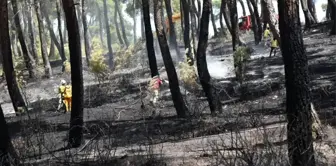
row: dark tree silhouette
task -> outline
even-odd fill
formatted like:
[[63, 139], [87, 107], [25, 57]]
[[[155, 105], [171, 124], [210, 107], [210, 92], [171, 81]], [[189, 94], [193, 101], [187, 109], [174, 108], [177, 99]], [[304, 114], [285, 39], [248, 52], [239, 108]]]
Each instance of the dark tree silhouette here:
[[185, 104], [181, 93], [180, 90], [179, 84], [176, 71], [172, 60], [167, 42], [165, 33], [162, 24], [161, 9], [162, 11], [162, 0], [158, 0], [154, 1], [154, 19], [156, 30], [157, 35], [165, 67], [167, 72], [169, 83], [169, 85], [172, 96], [173, 101], [177, 114], [178, 117], [185, 118], [188, 111], [188, 109]]
[[32, 0], [27, 0], [25, 1], [27, 6], [28, 6], [28, 9], [26, 15], [27, 15], [28, 27], [29, 37], [30, 41], [31, 53], [34, 58], [35, 61], [38, 65], [39, 61], [37, 54], [36, 41], [35, 34], [34, 23], [32, 17], [32, 6], [30, 5], [31, 1]]
[[256, 19], [257, 27], [256, 27], [257, 29], [259, 41], [258, 44], [261, 41], [263, 32], [262, 25], [261, 17], [260, 16], [257, 3], [256, 4], [256, 0], [248, 0], [248, 2], [250, 2], [253, 8], [255, 19]]
[[233, 51], [237, 50], [236, 49], [238, 34], [238, 22], [237, 5], [237, 1], [235, 0], [229, 0], [229, 2], [230, 16], [232, 32], [231, 34], [232, 36], [232, 43]]
[[331, 12], [330, 10], [331, 14], [330, 13], [331, 17], [331, 20], [333, 20], [333, 24], [331, 28], [330, 35], [336, 35], [336, 1], [334, 0], [328, 0], [328, 7], [329, 5]]
[[[58, 32], [60, 40], [60, 55], [62, 59], [63, 62], [67, 60], [65, 55], [64, 44], [62, 30], [61, 14], [60, 3], [60, 1], [57, 0], [55, 3], [56, 3], [57, 18], [58, 28]], [[64, 66], [62, 70], [63, 72], [64, 70]]]
[[117, 10], [119, 16], [121, 28], [121, 30], [124, 42], [127, 48], [128, 46], [129, 48], [129, 42], [127, 38], [126, 31], [124, 23], [124, 17], [123, 19], [122, 15], [118, 1], [119, 0], [114, 0], [115, 4], [115, 10]]
[[80, 36], [75, 6], [73, 0], [62, 0], [66, 18], [68, 34], [69, 44], [70, 56], [71, 70], [72, 92], [72, 99], [73, 103], [72, 105], [70, 122], [69, 139], [69, 147], [78, 147], [81, 145], [83, 138], [83, 100], [84, 92], [83, 85], [82, 64], [81, 49]]
[[120, 46], [121, 44], [124, 48], [125, 44], [121, 35], [120, 30], [119, 24], [118, 21], [118, 11], [116, 10], [114, 10], [114, 21], [116, 29], [117, 36], [120, 44]]
[[185, 49], [187, 52], [186, 51], [186, 56], [190, 59], [192, 63], [189, 64], [193, 66], [194, 60], [191, 54], [190, 39], [190, 21], [189, 17], [190, 11], [189, 2], [188, 4], [187, 0], [181, 0], [182, 5], [183, 9], [183, 13], [184, 29], [184, 39]]
[[87, 23], [86, 14], [86, 0], [82, 0], [82, 19], [84, 35], [85, 52], [87, 65], [89, 66], [90, 64], [90, 60], [91, 48], [89, 40], [89, 36]]
[[43, 22], [41, 13], [40, 4], [41, 3], [36, 0], [34, 0], [35, 4], [35, 10], [37, 18], [38, 24], [39, 34], [41, 46], [41, 53], [43, 61], [44, 67], [44, 73], [47, 78], [50, 78], [52, 75], [52, 70], [50, 65], [49, 58], [47, 52], [47, 43], [45, 39], [45, 34]]
[[197, 54], [197, 65], [199, 78], [204, 91], [209, 103], [210, 108], [211, 112], [213, 115], [217, 112], [222, 112], [222, 108], [221, 103], [219, 99], [219, 96], [211, 83], [211, 78], [208, 69], [206, 59], [206, 50], [208, 42], [209, 17], [210, 17], [211, 12], [212, 8], [211, 0], [204, 0], [201, 20], [199, 41], [198, 45]]
[[109, 56], [109, 65], [110, 69], [113, 69], [114, 68], [113, 59], [113, 55], [112, 42], [110, 30], [108, 15], [107, 4], [106, 0], [103, 0], [104, 11], [105, 27], [107, 38], [107, 45], [109, 53], [108, 52]]
[[0, 28], [0, 54], [2, 59], [3, 65], [3, 71], [4, 71], [7, 84], [8, 91], [15, 111], [18, 116], [19, 114], [19, 107], [23, 108], [26, 112], [27, 110], [26, 106], [22, 95], [19, 88], [16, 77], [16, 72], [14, 71], [13, 64], [11, 47], [10, 40], [9, 32], [8, 15], [7, 1], [5, 0], [0, 0], [1, 5], [0, 6], [0, 23], [1, 21]]
[[284, 42], [281, 43], [281, 49], [285, 66], [286, 104], [287, 122], [288, 120], [287, 131], [288, 154], [290, 162], [290, 165], [301, 166], [315, 166], [315, 163], [312, 134], [312, 115], [310, 106], [311, 98], [309, 87], [308, 63], [301, 30], [301, 25], [300, 21], [298, 0], [286, 0], [282, 1], [279, 1], [278, 5], [279, 11], [279, 19], [280, 35]]
[[247, 5], [250, 12], [251, 19], [252, 25], [252, 30], [254, 34], [255, 43], [256, 45], [259, 44], [260, 40], [258, 32], [258, 27], [254, 11], [253, 10], [251, 3], [250, 4], [249, 0], [247, 0]]
[[106, 48], [105, 44], [103, 43], [105, 43], [103, 39], [103, 28], [102, 15], [101, 10], [99, 6], [99, 4], [100, 3], [96, 2], [97, 14], [98, 14], [99, 28], [99, 34], [102, 46], [104, 47], [102, 48]]
[[28, 68], [30, 78], [35, 78], [36, 76], [35, 61], [33, 57], [31, 56], [29, 52], [26, 44], [25, 41], [21, 25], [20, 24], [20, 18], [18, 12], [18, 5], [17, 0], [11, 0], [12, 4], [13, 11], [14, 15], [14, 20], [15, 26], [18, 36], [22, 51], [26, 67]]
[[150, 21], [150, 11], [149, 0], [142, 0], [142, 7], [144, 22], [145, 33], [146, 41], [147, 53], [149, 61], [149, 64], [151, 72], [151, 76], [153, 77], [159, 74], [158, 73], [156, 58], [155, 54], [154, 47], [153, 35], [151, 26]]

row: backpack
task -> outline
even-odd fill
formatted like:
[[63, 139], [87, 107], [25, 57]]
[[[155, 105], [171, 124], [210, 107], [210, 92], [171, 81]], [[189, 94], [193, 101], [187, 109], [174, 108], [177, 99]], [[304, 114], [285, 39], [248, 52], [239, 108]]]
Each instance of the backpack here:
[[72, 87], [69, 85], [65, 87], [64, 94], [64, 98], [71, 98], [72, 96]]

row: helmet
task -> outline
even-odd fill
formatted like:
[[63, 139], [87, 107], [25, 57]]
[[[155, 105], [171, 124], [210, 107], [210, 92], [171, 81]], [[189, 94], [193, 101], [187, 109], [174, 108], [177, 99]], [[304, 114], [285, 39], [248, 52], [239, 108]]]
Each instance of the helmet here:
[[61, 84], [64, 85], [66, 84], [66, 81], [65, 80], [61, 80]]

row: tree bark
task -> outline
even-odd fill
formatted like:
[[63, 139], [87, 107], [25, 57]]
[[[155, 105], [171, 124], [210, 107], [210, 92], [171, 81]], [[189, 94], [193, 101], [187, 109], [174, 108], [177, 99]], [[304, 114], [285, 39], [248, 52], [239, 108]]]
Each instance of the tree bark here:
[[91, 48], [89, 40], [88, 28], [87, 24], [86, 13], [86, 0], [82, 0], [82, 19], [84, 35], [85, 52], [87, 65], [90, 66], [90, 60]]
[[249, 1], [250, 0], [247, 0], [247, 5], [250, 12], [251, 19], [252, 25], [252, 30], [254, 34], [255, 44], [258, 45], [261, 40], [260, 40], [258, 32], [259, 27], [258, 26], [256, 20], [255, 14], [252, 8], [252, 6]]
[[31, 78], [35, 78], [36, 76], [36, 72], [35, 61], [33, 57], [31, 56], [29, 52], [24, 38], [22, 29], [20, 23], [20, 18], [18, 14], [15, 13], [18, 13], [18, 5], [17, 0], [11, 0], [12, 4], [13, 11], [14, 15], [14, 19], [16, 30], [17, 31], [19, 40], [23, 54], [24, 59], [25, 63], [26, 66], [29, 72], [29, 77]]
[[8, 91], [15, 111], [16, 115], [19, 115], [19, 107], [23, 108], [26, 112], [27, 110], [26, 105], [17, 82], [16, 76], [16, 72], [14, 71], [10, 39], [9, 33], [8, 10], [7, 1], [5, 0], [0, 0], [0, 23], [1, 21], [0, 28], [0, 54], [2, 58], [3, 71], [4, 71], [5, 76], [7, 84]]
[[118, 1], [119, 0], [114, 0], [115, 2], [115, 7], [118, 13], [120, 21], [121, 27], [122, 37], [123, 35], [123, 40], [127, 48], [129, 47], [129, 42], [127, 38], [126, 31], [124, 23], [124, 17], [123, 19], [122, 15]]
[[180, 50], [178, 45], [177, 40], [175, 29], [175, 26], [172, 20], [172, 15], [171, 0], [165, 0], [166, 9], [169, 23], [169, 33], [170, 37], [169, 40], [170, 38], [169, 42], [170, 40], [170, 45], [172, 45], [176, 52], [177, 56], [180, 60], [184, 57], [181, 56]]
[[116, 31], [117, 35], [120, 45], [122, 45], [123, 48], [125, 46], [125, 44], [121, 35], [120, 30], [119, 24], [118, 21], [118, 14], [117, 10], [113, 10], [115, 11], [114, 14], [114, 22], [116, 27]]
[[237, 40], [238, 36], [238, 25], [237, 27], [238, 22], [237, 5], [237, 4], [236, 0], [230, 0], [229, 3], [230, 13], [230, 17], [232, 29], [232, 34], [231, 32], [232, 38], [232, 45], [233, 51], [236, 51]]
[[51, 58], [51, 57], [55, 57], [55, 42], [52, 40], [50, 40], [50, 45], [48, 57]]
[[225, 22], [226, 26], [228, 29], [230, 33], [232, 33], [232, 29], [230, 20], [229, 16], [229, 12], [227, 6], [227, 0], [222, 0], [221, 6], [222, 10], [222, 12]]
[[43, 22], [40, 9], [40, 2], [39, 2], [36, 0], [34, 0], [35, 4], [35, 8], [38, 24], [39, 34], [41, 46], [41, 51], [44, 67], [44, 69], [45, 73], [44, 73], [47, 78], [50, 78], [52, 76], [52, 72], [50, 64], [49, 59], [47, 52], [47, 43], [45, 39], [45, 35]]
[[161, 16], [160, 16], [162, 8], [162, 0], [158, 0], [154, 1], [154, 19], [156, 30], [163, 59], [164, 63], [167, 73], [169, 82], [169, 86], [172, 96], [173, 101], [177, 114], [177, 116], [181, 118], [185, 118], [188, 111], [188, 109], [185, 104], [181, 93], [180, 90], [179, 84], [176, 71], [172, 60], [167, 42], [165, 33], [162, 24]]
[[315, 0], [307, 0], [308, 8], [313, 17], [316, 23], [317, 22], [318, 22], [316, 11], [315, 2]]
[[187, 59], [188, 57], [191, 61], [190, 65], [192, 65], [194, 64], [194, 60], [191, 54], [190, 39], [190, 23], [189, 16], [190, 10], [189, 5], [187, 1], [188, 0], [181, 0], [183, 9], [183, 13], [184, 29], [184, 41], [186, 53]]
[[257, 25], [257, 28], [259, 43], [262, 39], [263, 30], [262, 23], [259, 12], [257, 2], [256, 0], [248, 0], [246, 1], [250, 2], [253, 8], [254, 13]]
[[330, 6], [331, 14], [331, 20], [333, 20], [333, 24], [331, 28], [330, 35], [336, 35], [336, 1], [334, 0], [328, 0], [328, 6]]
[[224, 8], [220, 7], [220, 11], [219, 15], [220, 21], [220, 25], [222, 34], [225, 38], [227, 35], [226, 30], [224, 26], [223, 19], [223, 9]]
[[206, 58], [206, 50], [208, 43], [209, 18], [211, 13], [212, 7], [211, 0], [204, 0], [201, 21], [200, 25], [201, 24], [199, 40], [197, 52], [197, 66], [199, 78], [209, 104], [211, 112], [213, 115], [217, 112], [222, 112], [222, 108], [221, 103], [219, 99], [219, 96], [213, 86], [211, 82], [211, 78], [208, 70]]
[[66, 18], [68, 32], [70, 56], [71, 70], [72, 92], [72, 105], [70, 122], [69, 139], [69, 147], [77, 148], [81, 145], [83, 138], [83, 106], [84, 100], [83, 102], [84, 90], [83, 83], [82, 66], [81, 47], [79, 29], [78, 23], [76, 15], [76, 11], [75, 6], [73, 0], [62, 0]]
[[309, 86], [308, 62], [304, 45], [299, 14], [299, 7], [298, 0], [285, 0], [279, 2], [278, 6], [279, 10], [279, 24], [281, 36], [284, 42], [281, 43], [281, 49], [285, 66], [286, 104], [287, 122], [288, 120], [287, 131], [288, 154], [290, 165], [305, 166], [315, 166], [315, 161], [312, 134], [312, 115], [310, 106], [311, 98]]
[[[145, 26], [143, 21], [141, 21], [141, 27], [140, 25], [141, 29], [141, 39], [144, 39], [145, 37], [144, 38], [145, 34]], [[144, 20], [143, 15], [145, 14], [141, 13], [141, 20]], [[142, 12], [142, 10], [139, 11]]]
[[107, 38], [107, 42], [109, 54], [109, 65], [110, 69], [113, 69], [114, 68], [113, 59], [113, 54], [112, 43], [110, 29], [108, 18], [108, 15], [107, 4], [106, 0], [103, 0], [104, 8], [104, 12], [105, 26]]
[[154, 43], [152, 30], [150, 22], [150, 11], [149, 0], [142, 0], [142, 7], [144, 22], [145, 33], [146, 41], [147, 52], [149, 63], [150, 68], [151, 72], [151, 76], [153, 77], [159, 74], [158, 72], [156, 58], [154, 48]]
[[[54, 3], [56, 3], [57, 19], [58, 27], [58, 32], [60, 40], [60, 55], [62, 59], [62, 60], [64, 63], [67, 59], [65, 55], [64, 44], [62, 30], [61, 14], [60, 3], [60, 1], [58, 0]], [[64, 66], [62, 69], [63, 73], [64, 71]], [[65, 26], [64, 28], [66, 29]]]
[[264, 17], [264, 18], [269, 25], [271, 31], [273, 35], [277, 40], [280, 44], [281, 42], [281, 41], [278, 28], [277, 29], [278, 23], [277, 18], [275, 13], [275, 9], [273, 5], [271, 0], [261, 0], [262, 6], [265, 9], [262, 9]]
[[27, 13], [28, 29], [30, 41], [31, 53], [34, 58], [35, 61], [38, 65], [39, 63], [39, 61], [37, 53], [36, 42], [35, 35], [34, 24], [32, 17], [32, 13], [31, 0], [25, 0], [26, 4], [28, 7]]
[[311, 27], [311, 25], [316, 23], [316, 22], [313, 16], [308, 8], [307, 1], [309, 0], [301, 0], [301, 4], [305, 19], [305, 27], [306, 29]]
[[244, 3], [242, 0], [238, 0], [242, 8], [243, 16], [247, 16], [246, 13], [246, 11]]

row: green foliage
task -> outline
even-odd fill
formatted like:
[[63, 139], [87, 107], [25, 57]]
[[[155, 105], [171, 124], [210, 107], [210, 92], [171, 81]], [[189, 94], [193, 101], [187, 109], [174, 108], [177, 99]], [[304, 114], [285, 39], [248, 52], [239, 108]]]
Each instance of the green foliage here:
[[92, 53], [90, 61], [90, 69], [91, 71], [95, 76], [98, 80], [99, 82], [103, 81], [107, 78], [108, 72], [108, 67], [105, 61], [104, 54], [104, 50], [102, 47], [98, 38], [93, 38], [92, 41]]
[[241, 84], [243, 83], [246, 70], [245, 72], [246, 61], [250, 58], [251, 53], [251, 49], [247, 47], [238, 47], [234, 53], [233, 55], [234, 61], [234, 65], [236, 77], [237, 79], [240, 83]]
[[134, 50], [134, 45], [132, 45], [128, 47], [130, 48], [124, 49], [120, 49], [115, 53], [115, 57], [114, 61], [115, 67], [116, 70], [125, 68], [129, 68], [131, 64], [134, 60], [133, 58], [135, 53]]
[[181, 80], [186, 86], [191, 88], [194, 89], [198, 87], [198, 85], [197, 81], [198, 77], [195, 70], [194, 66], [190, 66], [187, 61], [183, 62], [180, 62], [179, 65], [179, 76]]

